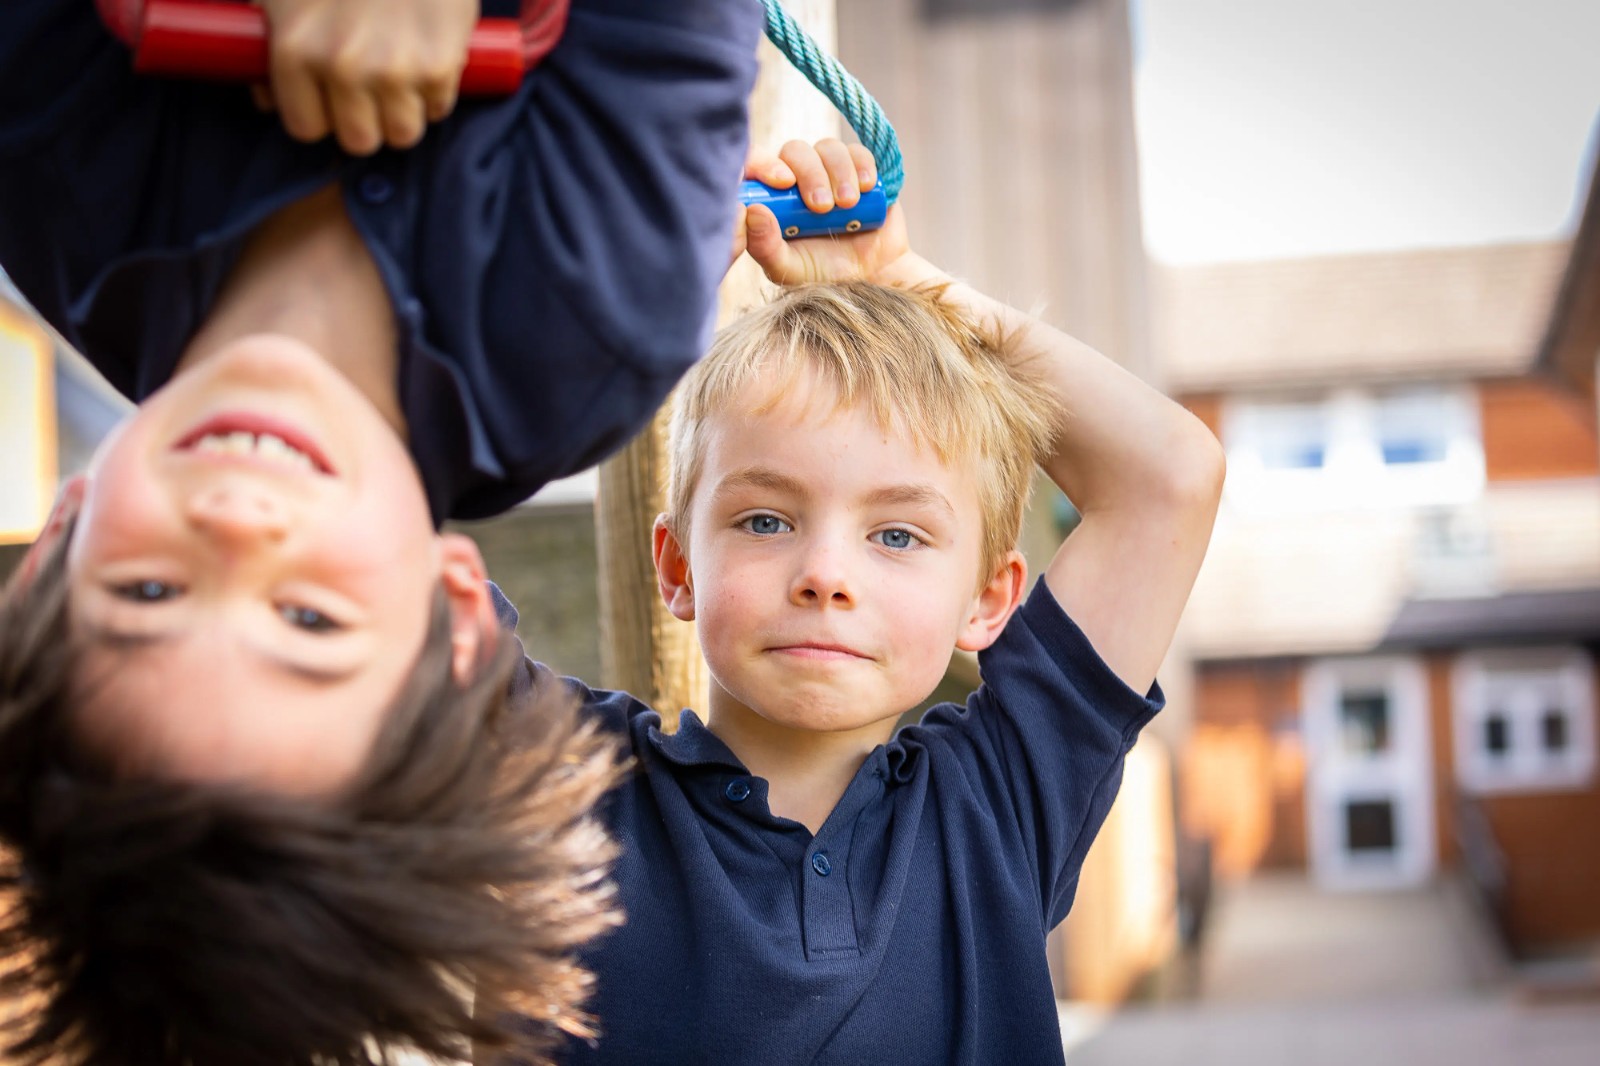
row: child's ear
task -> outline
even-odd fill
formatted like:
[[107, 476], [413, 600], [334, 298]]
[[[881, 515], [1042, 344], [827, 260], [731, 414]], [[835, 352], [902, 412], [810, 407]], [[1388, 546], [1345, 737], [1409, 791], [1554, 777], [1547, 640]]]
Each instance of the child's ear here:
[[1021, 603], [1026, 582], [1026, 564], [1020, 552], [1012, 550], [1005, 558], [986, 584], [979, 590], [955, 646], [962, 650], [976, 652], [987, 648], [997, 639], [1012, 614]]
[[440, 534], [442, 562], [440, 579], [449, 603], [451, 619], [452, 673], [457, 682], [464, 685], [470, 682], [479, 663], [494, 646], [499, 630], [499, 624], [489, 590], [485, 564], [476, 543], [469, 537], [456, 533]]
[[666, 514], [657, 516], [653, 530], [653, 558], [658, 578], [658, 585], [663, 602], [673, 616], [683, 621], [694, 621], [695, 612], [692, 571], [685, 551], [670, 526]]
[[11, 583], [13, 587], [19, 589], [27, 584], [79, 513], [86, 495], [89, 483], [87, 476], [80, 474], [67, 480], [62, 486], [40, 532], [19, 563]]

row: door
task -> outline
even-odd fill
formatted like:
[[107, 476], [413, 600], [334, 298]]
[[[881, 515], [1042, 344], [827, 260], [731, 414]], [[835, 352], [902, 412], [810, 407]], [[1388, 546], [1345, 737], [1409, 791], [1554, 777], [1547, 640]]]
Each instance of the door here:
[[1307, 811], [1312, 876], [1320, 886], [1337, 889], [1385, 889], [1421, 884], [1433, 873], [1436, 851], [1430, 735], [1426, 677], [1420, 662], [1399, 657], [1317, 661], [1306, 670], [1303, 711], [1308, 762]]

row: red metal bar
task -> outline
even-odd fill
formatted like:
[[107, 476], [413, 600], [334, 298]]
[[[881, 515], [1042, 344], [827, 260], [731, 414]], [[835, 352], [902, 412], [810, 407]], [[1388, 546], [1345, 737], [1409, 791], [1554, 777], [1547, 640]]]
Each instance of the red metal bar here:
[[[267, 27], [261, 9], [248, 4], [192, 0], [96, 0], [107, 27], [134, 47], [134, 70], [144, 73], [229, 81], [265, 81], [268, 76]], [[508, 95], [516, 90], [526, 72], [555, 46], [565, 25], [568, 0], [535, 0], [524, 5], [525, 22], [511, 19], [482, 19], [472, 32], [461, 83], [461, 94], [483, 96]]]

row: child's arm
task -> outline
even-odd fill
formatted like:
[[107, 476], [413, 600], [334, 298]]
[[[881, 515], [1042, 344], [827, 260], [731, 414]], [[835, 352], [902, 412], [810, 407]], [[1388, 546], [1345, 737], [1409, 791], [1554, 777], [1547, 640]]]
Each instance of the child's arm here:
[[419, 142], [428, 122], [440, 120], [453, 109], [471, 31], [479, 12], [479, 0], [259, 0], [269, 27], [271, 91], [257, 98], [276, 107], [290, 136], [310, 143], [333, 133], [346, 152], [368, 155], [382, 147], [407, 148]]
[[[746, 217], [747, 248], [773, 281], [783, 284], [857, 277], [897, 286], [948, 283], [947, 298], [978, 321], [994, 321], [1017, 338], [1011, 352], [1037, 369], [1055, 392], [1063, 413], [1045, 471], [1082, 513], [1082, 523], [1057, 551], [1044, 576], [1051, 591], [1110, 668], [1136, 692], [1148, 689], [1168, 648], [1204, 554], [1220, 498], [1224, 461], [1217, 439], [1187, 411], [1088, 346], [1038, 320], [960, 284], [910, 250], [900, 210], [892, 208], [887, 225], [876, 233], [784, 243], [771, 214], [752, 207]], [[827, 187], [849, 189], [862, 172], [862, 152], [840, 154], [838, 148], [790, 142], [779, 155], [804, 190]]]

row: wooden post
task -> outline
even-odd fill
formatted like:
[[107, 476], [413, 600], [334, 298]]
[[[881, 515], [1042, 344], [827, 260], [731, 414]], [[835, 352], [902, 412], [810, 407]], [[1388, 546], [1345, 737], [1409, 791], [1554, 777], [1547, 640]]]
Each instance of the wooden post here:
[[[664, 507], [667, 410], [666, 406], [624, 451], [602, 465], [596, 510], [601, 634], [601, 681], [605, 687], [631, 692], [660, 711], [665, 729], [674, 729], [681, 708], [705, 708], [708, 678], [692, 626], [678, 621], [667, 612], [658, 595], [650, 554], [651, 526]], [[838, 135], [840, 125], [836, 112], [768, 42], [762, 41], [759, 78], [751, 100], [751, 141], [754, 148], [774, 152], [788, 139]], [[719, 327], [762, 298], [765, 283], [758, 269], [746, 258], [730, 271], [719, 294]], [[834, 0], [788, 0], [786, 7], [825, 48], [834, 49]]]

